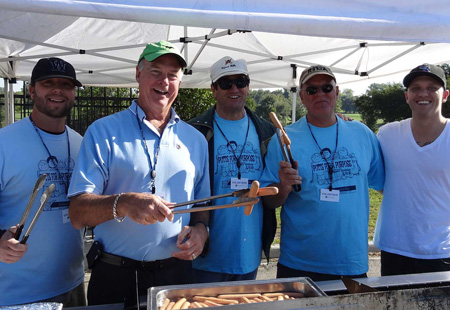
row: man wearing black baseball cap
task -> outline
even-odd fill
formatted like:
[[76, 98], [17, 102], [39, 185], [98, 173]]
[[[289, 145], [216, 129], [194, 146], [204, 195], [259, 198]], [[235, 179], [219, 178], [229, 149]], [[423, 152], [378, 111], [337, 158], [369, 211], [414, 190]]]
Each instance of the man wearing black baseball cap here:
[[[34, 106], [31, 115], [0, 130], [0, 211], [0, 230], [0, 272], [2, 279], [0, 283], [0, 306], [5, 306], [43, 301], [60, 302], [66, 307], [86, 305], [84, 286], [83, 245], [82, 231], [73, 228], [68, 217], [69, 202], [67, 196], [68, 185], [82, 139], [80, 135], [65, 125], [66, 117], [75, 102], [75, 87], [81, 85], [71, 64], [59, 58], [45, 58], [39, 60], [33, 70], [29, 90]], [[26, 244], [21, 244], [17, 231], [19, 221], [38, 177], [43, 174], [47, 175], [43, 188], [37, 194], [38, 198], [52, 182], [56, 188], [45, 207]], [[39, 206], [39, 199], [35, 199], [30, 215], [34, 214]], [[30, 216], [24, 226], [27, 228], [32, 217]]]
[[442, 114], [442, 105], [448, 100], [449, 92], [446, 88], [446, 79], [444, 70], [436, 65], [424, 64], [413, 69], [405, 76], [403, 83], [406, 88], [405, 98], [412, 112], [412, 117], [402, 121], [388, 124], [381, 127], [378, 134], [384, 157], [386, 169], [386, 178], [383, 198], [375, 232], [374, 243], [381, 251], [381, 275], [389, 275], [444, 271], [450, 271], [450, 237], [448, 233], [450, 226], [448, 219], [450, 195], [450, 162], [447, 157], [450, 152], [450, 126], [447, 119]]

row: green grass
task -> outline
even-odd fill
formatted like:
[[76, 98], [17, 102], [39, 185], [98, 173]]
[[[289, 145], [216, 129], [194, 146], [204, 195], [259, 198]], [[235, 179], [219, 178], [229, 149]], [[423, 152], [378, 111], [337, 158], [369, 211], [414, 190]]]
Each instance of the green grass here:
[[[368, 235], [368, 240], [371, 241], [373, 240], [373, 236], [376, 222], [381, 202], [382, 198], [382, 195], [378, 192], [371, 189], [369, 190], [370, 206], [369, 224]], [[276, 234], [274, 242], [274, 244], [279, 244], [280, 242], [280, 225], [281, 223], [280, 218], [280, 214], [281, 208], [277, 208], [276, 210], [277, 224], [278, 225]]]

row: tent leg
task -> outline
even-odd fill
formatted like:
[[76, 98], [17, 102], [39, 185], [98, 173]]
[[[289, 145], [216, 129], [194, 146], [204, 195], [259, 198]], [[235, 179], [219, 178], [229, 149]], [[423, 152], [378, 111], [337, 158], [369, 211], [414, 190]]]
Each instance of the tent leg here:
[[15, 109], [14, 92], [13, 83], [10, 79], [9, 81], [9, 85], [8, 92], [9, 98], [8, 102], [9, 106], [9, 123], [7, 124], [11, 124], [14, 123], [15, 119]]
[[296, 89], [295, 87], [295, 91], [290, 90], [293, 95], [292, 110], [292, 123], [295, 123], [296, 119], [296, 104], [297, 98]]
[[10, 115], [9, 108], [9, 103], [8, 86], [9, 86], [7, 78], [4, 78], [4, 119], [4, 124], [2, 124], [2, 126], [6, 126], [6, 125], [10, 124], [9, 115]]

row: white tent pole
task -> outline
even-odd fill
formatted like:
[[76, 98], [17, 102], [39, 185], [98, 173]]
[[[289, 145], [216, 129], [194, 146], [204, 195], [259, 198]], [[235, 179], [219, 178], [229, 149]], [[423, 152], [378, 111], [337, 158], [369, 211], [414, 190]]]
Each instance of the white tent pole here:
[[5, 114], [4, 112], [5, 117], [5, 121], [4, 125], [6, 126], [6, 125], [10, 124], [9, 119], [9, 102], [8, 89], [8, 85], [7, 78], [4, 78], [4, 108]]
[[[206, 39], [203, 43], [201, 47], [198, 51], [197, 53], [190, 64], [189, 63], [188, 71], [190, 71], [197, 60], [203, 51], [206, 46], [209, 42], [209, 39]], [[210, 37], [216, 30], [216, 28], [212, 28], [209, 34]]]
[[397, 55], [377, 66], [367, 71], [367, 74], [369, 74], [386, 65], [403, 56], [411, 52], [416, 49], [425, 45], [422, 41], [421, 43], [418, 44], [401, 53]]
[[293, 95], [292, 112], [292, 123], [295, 123], [296, 119], [296, 105], [297, 97], [297, 93], [296, 91], [294, 92], [291, 91]]
[[10, 79], [9, 82], [9, 86], [8, 90], [9, 100], [9, 123], [7, 124], [11, 124], [14, 123], [15, 119], [15, 108], [14, 93], [13, 84]]
[[296, 97], [297, 89], [297, 65], [293, 64], [291, 64], [292, 72], [292, 86], [290, 89], [291, 92], [293, 96], [292, 111], [292, 123], [295, 123], [296, 119], [296, 107], [297, 95]]

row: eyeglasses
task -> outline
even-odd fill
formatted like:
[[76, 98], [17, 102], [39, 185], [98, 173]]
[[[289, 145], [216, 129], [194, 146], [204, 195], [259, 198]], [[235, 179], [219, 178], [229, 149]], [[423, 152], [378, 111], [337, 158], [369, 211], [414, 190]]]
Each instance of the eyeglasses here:
[[[319, 88], [319, 87], [315, 86], [308, 86], [305, 90], [309, 95], [312, 95], [316, 94]], [[333, 89], [334, 88], [332, 84], [325, 84], [321, 86], [320, 87], [321, 88], [324, 93], [330, 93]]]
[[240, 89], [244, 88], [248, 86], [250, 81], [247, 77], [240, 77], [242, 78], [230, 79], [224, 79], [222, 78], [217, 81], [216, 84], [218, 84], [222, 90], [227, 90], [231, 89], [233, 84], [237, 86], [236, 87]]

